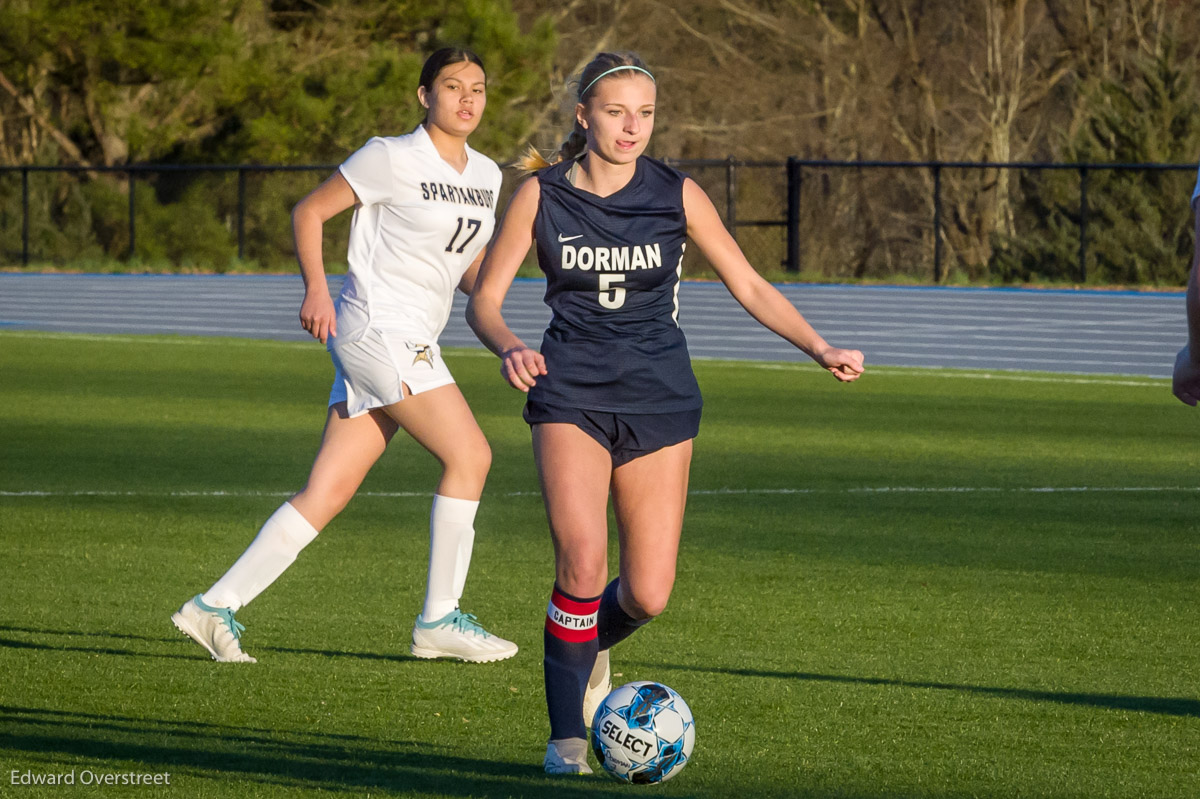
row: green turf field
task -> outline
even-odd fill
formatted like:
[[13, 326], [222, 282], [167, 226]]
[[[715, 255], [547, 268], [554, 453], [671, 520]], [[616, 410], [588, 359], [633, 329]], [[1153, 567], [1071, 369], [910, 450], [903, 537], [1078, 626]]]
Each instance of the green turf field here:
[[[448, 357], [492, 444], [495, 457], [463, 607], [524, 648], [513, 660], [487, 665], [416, 661], [407, 652], [409, 631], [423, 595], [428, 501], [436, 462], [399, 436], [358, 497], [279, 582], [238, 615], [257, 665], [216, 664], [170, 625], [171, 612], [222, 574], [288, 492], [302, 485], [318, 440], [330, 369], [321, 346], [233, 340], [75, 336], [8, 332], [0, 341], [0, 796], [207, 796], [669, 797], [1196, 797], [1200, 792], [1200, 415], [1172, 399], [1166, 381], [876, 369], [850, 387], [807, 365], [696, 364], [707, 403], [696, 454], [677, 585], [667, 614], [613, 651], [617, 682], [655, 678], [681, 691], [697, 715], [694, 761], [672, 782], [653, 788], [626, 787], [603, 776], [549, 779], [539, 771], [547, 731], [541, 685], [541, 627], [552, 576], [551, 554], [518, 394], [501, 384], [495, 358], [466, 350]], [[130, 773], [169, 774], [169, 787], [84, 786]], [[74, 773], [75, 786], [35, 787], [21, 781]]]

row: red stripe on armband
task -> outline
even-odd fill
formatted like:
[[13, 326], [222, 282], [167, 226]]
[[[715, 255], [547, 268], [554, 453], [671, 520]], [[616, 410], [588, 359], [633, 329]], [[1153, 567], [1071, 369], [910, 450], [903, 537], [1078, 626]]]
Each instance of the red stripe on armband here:
[[545, 629], [557, 638], [570, 642], [585, 642], [597, 637], [596, 623], [600, 599], [580, 602], [567, 597], [554, 590], [548, 608]]

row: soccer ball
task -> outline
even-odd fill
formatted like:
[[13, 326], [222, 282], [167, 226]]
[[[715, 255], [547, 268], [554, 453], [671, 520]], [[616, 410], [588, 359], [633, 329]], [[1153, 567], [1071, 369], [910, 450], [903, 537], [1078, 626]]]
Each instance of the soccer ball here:
[[593, 719], [591, 738], [593, 750], [601, 766], [610, 774], [620, 780], [637, 784], [650, 784], [664, 781], [679, 773], [689, 760], [695, 741], [695, 726], [691, 710], [680, 695], [671, 688], [656, 682], [638, 681], [623, 685], [613, 690], [600, 704]]

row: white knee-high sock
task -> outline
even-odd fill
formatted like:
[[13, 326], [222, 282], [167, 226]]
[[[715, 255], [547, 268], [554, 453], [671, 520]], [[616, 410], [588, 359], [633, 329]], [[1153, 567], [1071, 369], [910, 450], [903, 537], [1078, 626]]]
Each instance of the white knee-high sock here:
[[264, 524], [251, 544], [225, 574], [201, 597], [204, 603], [214, 607], [226, 607], [235, 611], [247, 604], [272, 583], [294, 562], [300, 551], [318, 535], [318, 531], [289, 503], [284, 502]]
[[435, 495], [430, 518], [430, 553], [426, 596], [421, 618], [425, 622], [432, 622], [445, 616], [456, 608], [462, 595], [470, 562], [475, 531], [472, 525], [480, 502]]

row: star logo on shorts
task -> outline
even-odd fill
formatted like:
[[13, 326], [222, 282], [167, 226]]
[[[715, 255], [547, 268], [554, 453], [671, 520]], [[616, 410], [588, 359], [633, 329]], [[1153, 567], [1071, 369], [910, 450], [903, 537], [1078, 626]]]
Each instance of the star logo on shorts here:
[[413, 366], [422, 361], [428, 363], [432, 368], [433, 364], [431, 346], [426, 345], [415, 350], [416, 354], [412, 362]]

